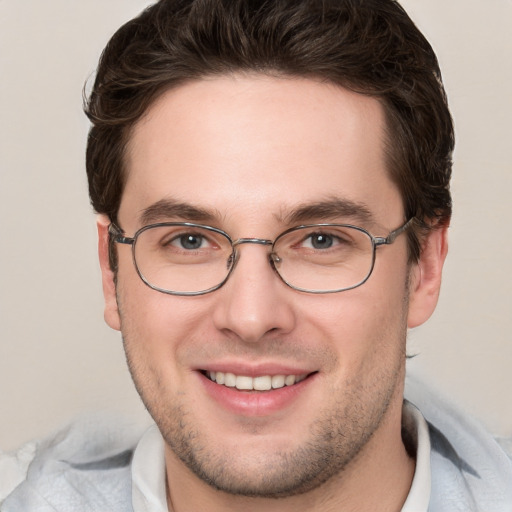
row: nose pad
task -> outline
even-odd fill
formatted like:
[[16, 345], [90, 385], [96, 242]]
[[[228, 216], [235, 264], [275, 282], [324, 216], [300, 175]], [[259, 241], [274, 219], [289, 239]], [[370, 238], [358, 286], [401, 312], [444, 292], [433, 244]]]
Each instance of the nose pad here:
[[282, 260], [278, 254], [274, 252], [271, 252], [269, 255], [269, 259], [272, 266], [277, 270], [277, 267], [281, 264]]
[[227, 270], [231, 273], [236, 265], [237, 262], [239, 258], [239, 254], [236, 250], [234, 248], [227, 260]]
[[[268, 256], [269, 263], [272, 269], [280, 280], [286, 283], [281, 276], [278, 269], [283, 260], [280, 257], [276, 252], [271, 251]], [[233, 248], [233, 250], [229, 256], [226, 261], [226, 268], [228, 271], [228, 277], [230, 277], [232, 273], [235, 269], [240, 258], [240, 254], [237, 249]]]

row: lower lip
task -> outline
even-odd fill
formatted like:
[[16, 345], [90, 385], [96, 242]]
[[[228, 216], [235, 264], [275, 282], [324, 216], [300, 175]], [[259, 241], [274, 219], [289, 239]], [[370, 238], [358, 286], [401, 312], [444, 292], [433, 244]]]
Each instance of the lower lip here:
[[202, 373], [198, 372], [201, 381], [207, 392], [216, 402], [229, 411], [238, 415], [257, 417], [258, 416], [267, 416], [282, 410], [292, 405], [300, 396], [304, 394], [315, 378], [316, 374], [311, 375], [299, 383], [281, 388], [267, 391], [243, 391], [217, 384], [209, 379]]

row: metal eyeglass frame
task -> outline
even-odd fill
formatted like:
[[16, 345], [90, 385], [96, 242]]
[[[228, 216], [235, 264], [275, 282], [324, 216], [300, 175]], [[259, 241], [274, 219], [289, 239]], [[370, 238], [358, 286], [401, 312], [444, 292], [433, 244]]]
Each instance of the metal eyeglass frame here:
[[[109, 225], [108, 231], [112, 241], [118, 243], [132, 246], [132, 259], [138, 275], [147, 286], [156, 291], [170, 295], [187, 296], [197, 296], [212, 292], [220, 288], [226, 283], [234, 269], [239, 258], [239, 254], [236, 250], [237, 246], [244, 244], [258, 244], [272, 247], [269, 257], [269, 262], [272, 268], [284, 284], [293, 289], [302, 292], [316, 294], [338, 293], [359, 287], [367, 281], [373, 272], [376, 256], [376, 250], [379, 246], [392, 244], [398, 236], [407, 230], [413, 224], [414, 216], [384, 237], [371, 235], [366, 229], [354, 225], [330, 223], [306, 224], [290, 228], [284, 231], [273, 240], [256, 238], [240, 238], [234, 241], [225, 231], [211, 226], [187, 222], [166, 222], [151, 224], [143, 227], [136, 231], [132, 238], [125, 236], [123, 230], [113, 223]], [[135, 245], [140, 234], [149, 229], [163, 226], [180, 226], [203, 229], [223, 235], [231, 244], [233, 251], [229, 259], [230, 267], [226, 277], [218, 284], [205, 290], [194, 292], [179, 292], [160, 288], [150, 283], [140, 271], [135, 258]], [[279, 257], [273, 250], [277, 241], [287, 234], [300, 229], [318, 227], [347, 227], [358, 230], [368, 236], [372, 244], [372, 259], [370, 268], [365, 278], [356, 284], [349, 287], [332, 290], [310, 290], [294, 286], [285, 280], [276, 267], [276, 263], [279, 263]]]

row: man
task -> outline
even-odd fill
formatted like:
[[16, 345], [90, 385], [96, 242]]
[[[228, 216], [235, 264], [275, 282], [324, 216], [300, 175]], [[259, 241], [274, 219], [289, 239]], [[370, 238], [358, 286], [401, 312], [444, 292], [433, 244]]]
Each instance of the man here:
[[3, 502], [1, 510], [74, 510], [197, 511], [258, 510], [502, 511], [512, 506], [512, 467], [509, 459], [491, 438], [417, 389], [404, 401], [406, 331], [425, 322], [435, 309], [447, 247], [446, 233], [451, 213], [450, 182], [453, 130], [435, 54], [397, 2], [384, 0], [191, 1], [166, 0], [156, 4], [116, 32], [103, 54], [86, 110], [92, 123], [86, 156], [90, 195], [98, 217], [99, 248], [107, 324], [121, 331], [133, 382], [157, 425], [133, 443], [114, 429], [85, 437], [80, 430], [42, 444], [30, 455], [25, 479]]

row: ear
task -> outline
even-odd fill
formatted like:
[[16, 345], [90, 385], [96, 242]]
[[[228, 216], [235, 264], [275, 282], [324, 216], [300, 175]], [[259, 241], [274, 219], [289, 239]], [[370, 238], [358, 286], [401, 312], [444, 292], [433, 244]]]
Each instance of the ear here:
[[99, 215], [97, 220], [98, 238], [98, 249], [99, 259], [102, 276], [102, 282], [105, 305], [104, 310], [104, 318], [107, 324], [113, 329], [120, 330], [120, 319], [116, 296], [116, 288], [114, 280], [114, 273], [110, 267], [109, 262], [109, 237], [108, 228], [111, 220], [105, 215]]
[[423, 241], [419, 261], [411, 268], [408, 322], [408, 328], [416, 327], [424, 323], [433, 313], [437, 304], [440, 290], [443, 265], [448, 251], [448, 244], [447, 235], [448, 225], [445, 224], [439, 227], [435, 227], [426, 237]]

